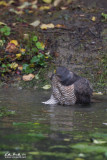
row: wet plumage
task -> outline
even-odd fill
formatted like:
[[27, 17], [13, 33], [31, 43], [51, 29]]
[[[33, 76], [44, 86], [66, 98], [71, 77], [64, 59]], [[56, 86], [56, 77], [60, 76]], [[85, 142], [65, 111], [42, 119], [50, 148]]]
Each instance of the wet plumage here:
[[63, 67], [59, 67], [56, 71], [56, 74], [53, 74], [51, 79], [52, 83], [52, 93], [51, 98], [47, 101], [43, 103], [48, 104], [54, 104], [58, 103], [62, 105], [73, 105], [77, 103], [82, 104], [89, 104], [91, 100], [92, 93], [92, 89], [90, 85], [90, 82], [85, 78], [79, 76], [74, 73], [69, 71], [67, 68]]

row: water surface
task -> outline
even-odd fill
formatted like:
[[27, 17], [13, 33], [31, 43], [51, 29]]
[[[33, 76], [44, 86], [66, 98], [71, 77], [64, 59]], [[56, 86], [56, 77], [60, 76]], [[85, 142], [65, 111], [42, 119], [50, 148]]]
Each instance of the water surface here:
[[[76, 105], [72, 106], [50, 105], [45, 105], [40, 102], [47, 100], [50, 95], [50, 91], [38, 90], [34, 91], [33, 89], [29, 90], [19, 90], [12, 88], [7, 89], [0, 89], [0, 107], [4, 107], [11, 111], [15, 111], [15, 115], [8, 116], [0, 118], [0, 155], [2, 159], [5, 159], [5, 154], [8, 153], [12, 156], [19, 153], [20, 155], [25, 154], [27, 160], [31, 160], [35, 159], [42, 160], [61, 160], [72, 159], [77, 160], [79, 157], [81, 160], [86, 159], [91, 159], [93, 155], [94, 159], [107, 159], [107, 151], [105, 151], [105, 147], [107, 147], [107, 133], [106, 135], [107, 129], [107, 103], [106, 96], [99, 96], [96, 98], [100, 101], [90, 104], [92, 105], [86, 106]], [[91, 146], [91, 152], [89, 147], [87, 150], [89, 151], [82, 150], [79, 148], [79, 144]], [[97, 140], [98, 144], [94, 144], [94, 140]], [[105, 141], [104, 145], [98, 142]], [[98, 146], [101, 147], [99, 150]]]

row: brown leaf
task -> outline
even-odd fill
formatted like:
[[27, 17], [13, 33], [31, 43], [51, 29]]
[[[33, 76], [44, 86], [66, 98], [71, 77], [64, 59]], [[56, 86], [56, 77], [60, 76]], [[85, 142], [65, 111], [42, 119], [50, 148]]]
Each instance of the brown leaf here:
[[29, 74], [27, 75], [23, 75], [23, 77], [22, 77], [24, 81], [31, 81], [35, 76], [33, 74]]
[[65, 26], [61, 24], [58, 24], [54, 26], [57, 28], [65, 28]]
[[11, 53], [17, 53], [18, 49], [18, 47], [13, 43], [8, 43], [7, 47], [6, 47], [5, 51]]

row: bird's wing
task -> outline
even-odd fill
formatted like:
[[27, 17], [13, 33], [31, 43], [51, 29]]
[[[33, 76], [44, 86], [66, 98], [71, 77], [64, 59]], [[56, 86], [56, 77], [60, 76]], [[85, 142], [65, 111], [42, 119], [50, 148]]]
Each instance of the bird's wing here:
[[80, 78], [79, 80], [74, 83], [74, 91], [78, 102], [82, 103], [86, 103], [84, 102], [89, 103], [90, 101], [90, 99], [92, 95], [92, 88], [89, 81], [88, 80], [84, 78]]

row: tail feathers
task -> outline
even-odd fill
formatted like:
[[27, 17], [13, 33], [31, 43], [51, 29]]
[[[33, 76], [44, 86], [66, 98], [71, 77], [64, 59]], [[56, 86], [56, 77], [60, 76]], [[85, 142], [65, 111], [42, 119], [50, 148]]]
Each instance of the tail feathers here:
[[48, 101], [44, 102], [41, 103], [48, 104], [57, 104], [58, 102], [58, 101], [52, 94], [50, 98]]

